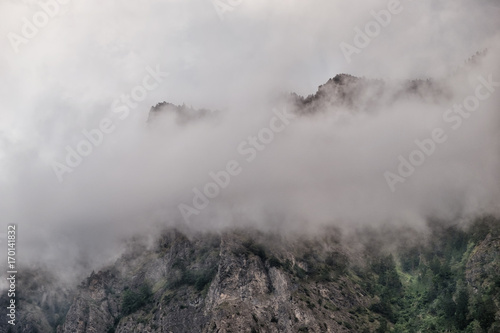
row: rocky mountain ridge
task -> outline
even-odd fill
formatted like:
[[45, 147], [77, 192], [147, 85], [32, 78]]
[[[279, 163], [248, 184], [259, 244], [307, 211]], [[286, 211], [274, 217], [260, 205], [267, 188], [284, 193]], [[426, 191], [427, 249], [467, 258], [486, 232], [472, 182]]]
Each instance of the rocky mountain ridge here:
[[22, 315], [16, 328], [0, 325], [0, 332], [172, 332], [407, 332], [415, 331], [496, 332], [500, 329], [500, 281], [497, 273], [500, 262], [500, 225], [498, 219], [482, 218], [466, 229], [456, 226], [432, 226], [434, 236], [427, 240], [417, 232], [411, 243], [396, 229], [390, 237], [396, 237], [397, 253], [391, 253], [384, 244], [388, 232], [364, 233], [361, 250], [352, 250], [348, 238], [335, 229], [327, 230], [320, 236], [287, 236], [250, 230], [230, 230], [220, 233], [191, 234], [172, 229], [166, 230], [152, 247], [139, 242], [133, 243], [125, 254], [112, 265], [90, 275], [73, 291], [64, 293], [58, 287], [41, 284], [32, 287], [31, 292], [22, 296]]

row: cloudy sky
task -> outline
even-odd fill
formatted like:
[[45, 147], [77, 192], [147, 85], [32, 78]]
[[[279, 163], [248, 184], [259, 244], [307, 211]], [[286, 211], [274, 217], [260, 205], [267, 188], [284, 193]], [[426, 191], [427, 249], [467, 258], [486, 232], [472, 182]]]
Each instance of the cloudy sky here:
[[[454, 86], [457, 103], [478, 85], [477, 76], [497, 73], [500, 5], [496, 0], [403, 0], [398, 4], [380, 0], [353, 2], [334, 0], [296, 1], [243, 0], [239, 1], [209, 0], [88, 1], [4, 0], [0, 1], [0, 75], [0, 212], [4, 224], [17, 223], [25, 253], [42, 255], [44, 260], [57, 262], [59, 253], [90, 256], [88, 249], [105, 249], [102, 244], [178, 217], [177, 204], [191, 200], [192, 189], [209, 181], [208, 172], [224, 169], [228, 160], [241, 160], [243, 171], [211, 206], [210, 212], [203, 216], [206, 225], [225, 225], [235, 209], [259, 225], [278, 219], [280, 226], [292, 214], [297, 221], [356, 221], [400, 219], [414, 222], [435, 213], [443, 217], [455, 217], [457, 213], [495, 210], [491, 202], [498, 202], [498, 119], [492, 111], [498, 109], [498, 94], [481, 104], [485, 116], [471, 119], [430, 162], [395, 195], [389, 191], [382, 173], [397, 168], [398, 155], [411, 153], [415, 139], [422, 139], [442, 121], [443, 106], [431, 106], [414, 103], [391, 106], [381, 116], [341, 118], [333, 116], [293, 123], [250, 165], [236, 149], [251, 133], [257, 133], [272, 117], [270, 98], [279, 93], [292, 91], [306, 96], [338, 73], [393, 80], [448, 76], [479, 50], [490, 49], [484, 65], [462, 85]], [[144, 126], [151, 106], [162, 101], [221, 110], [223, 115], [212, 121], [182, 127], [172, 119], [163, 119], [158, 129]], [[64, 163], [68, 146], [75, 149], [85, 137], [83, 133], [100, 127], [104, 119], [111, 119], [113, 131], [60, 182], [53, 168], [54, 162]], [[343, 43], [354, 45], [357, 28], [364, 30], [374, 19], [374, 13], [386, 12], [395, 5], [398, 9], [367, 45], [347, 59], [339, 46]], [[147, 93], [125, 113], [122, 97], [136, 91]], [[151, 89], [139, 90], [147, 75]], [[155, 82], [151, 72], [162, 72]]]

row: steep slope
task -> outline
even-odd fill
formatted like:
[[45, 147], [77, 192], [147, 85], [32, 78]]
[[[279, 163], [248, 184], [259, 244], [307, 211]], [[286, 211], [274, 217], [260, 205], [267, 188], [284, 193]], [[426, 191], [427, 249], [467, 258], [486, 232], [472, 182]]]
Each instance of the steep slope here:
[[500, 284], [498, 268], [500, 264], [500, 220], [489, 217], [478, 219], [467, 228], [440, 222], [429, 222], [431, 236], [406, 228], [369, 229], [361, 230], [354, 235], [342, 235], [335, 229], [324, 230], [320, 236], [299, 236], [264, 233], [253, 230], [233, 230], [218, 234], [184, 233], [173, 229], [167, 230], [153, 245], [135, 241], [130, 244], [126, 253], [112, 265], [90, 275], [72, 292], [59, 283], [56, 277], [40, 271], [25, 273], [20, 285], [18, 326], [1, 323], [0, 332], [320, 332], [498, 332], [500, 328]]
[[499, 220], [488, 218], [479, 220], [465, 231], [457, 226], [432, 225], [433, 235], [429, 240], [418, 233], [411, 244], [405, 237], [394, 238], [400, 244], [395, 257], [386, 250], [383, 240], [401, 233], [372, 235], [360, 251], [352, 251], [340, 241], [339, 234], [332, 230], [311, 238], [263, 234], [255, 231], [236, 230], [219, 235], [201, 234], [189, 237], [179, 231], [169, 230], [151, 250], [138, 245], [111, 267], [91, 276], [79, 288], [78, 293], [59, 332], [390, 332], [497, 332], [500, 327], [500, 287], [497, 268], [500, 262], [498, 238]]
[[278, 236], [269, 236], [253, 232], [234, 231], [219, 235], [202, 235], [190, 238], [176, 231], [168, 231], [153, 250], [137, 249], [125, 256], [112, 267], [93, 275], [80, 287], [61, 332], [217, 332], [308, 332], [341, 332], [356, 331], [376, 325], [368, 320], [368, 307], [374, 300], [359, 282], [359, 277], [348, 268], [348, 259], [337, 242], [325, 239], [320, 242], [304, 241], [290, 242]]
[[[63, 323], [67, 312], [71, 304], [73, 293], [70, 287], [61, 281], [54, 274], [42, 269], [33, 269], [21, 268], [16, 287], [16, 304], [18, 304], [16, 314], [16, 326], [12, 326], [2, 319], [0, 322], [0, 332], [15, 332], [24, 333], [53, 332], [57, 326]], [[0, 294], [0, 303], [5, 310], [9, 301], [6, 291]]]

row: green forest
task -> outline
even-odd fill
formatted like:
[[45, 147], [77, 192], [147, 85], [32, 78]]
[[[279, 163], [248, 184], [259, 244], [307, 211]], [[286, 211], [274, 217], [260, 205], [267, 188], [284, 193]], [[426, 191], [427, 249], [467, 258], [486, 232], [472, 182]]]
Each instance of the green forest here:
[[367, 278], [367, 287], [381, 300], [369, 309], [383, 317], [377, 332], [465, 332], [469, 333], [500, 332], [500, 324], [494, 321], [500, 294], [500, 259], [498, 255], [500, 240], [498, 221], [492, 218], [481, 218], [468, 228], [433, 226], [431, 239], [425, 244], [400, 246], [396, 254], [380, 255], [373, 258], [369, 269], [364, 272]]

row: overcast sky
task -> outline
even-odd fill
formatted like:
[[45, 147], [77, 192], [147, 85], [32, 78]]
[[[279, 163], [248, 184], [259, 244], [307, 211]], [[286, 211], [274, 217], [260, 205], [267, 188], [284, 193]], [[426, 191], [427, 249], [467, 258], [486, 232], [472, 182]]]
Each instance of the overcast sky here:
[[[448, 76], [479, 50], [492, 50], [477, 75], [497, 74], [500, 2], [492, 0], [403, 0], [387, 26], [348, 61], [339, 47], [342, 42], [354, 45], [355, 27], [363, 28], [374, 19], [371, 13], [387, 9], [390, 1], [290, 0], [285, 1], [243, 0], [232, 7], [212, 0], [82, 1], [70, 0], [49, 9], [55, 12], [46, 23], [38, 0], [0, 1], [0, 215], [4, 224], [18, 223], [25, 253], [44, 253], [56, 262], [58, 253], [79, 255], [88, 248], [99, 249], [115, 235], [122, 236], [178, 215], [170, 211], [181, 199], [189, 201], [193, 187], [204, 185], [209, 172], [224, 168], [228, 160], [241, 158], [235, 149], [247, 136], [258, 132], [272, 116], [269, 98], [280, 92], [314, 93], [318, 86], [339, 73], [395, 80]], [[443, 217], [454, 217], [460, 212], [488, 211], [498, 199], [498, 119], [492, 111], [498, 108], [498, 94], [480, 105], [488, 116], [473, 118], [434, 160], [426, 163], [426, 169], [406, 184], [396, 197], [388, 189], [382, 173], [397, 166], [397, 155], [410, 153], [415, 139], [424, 137], [429, 130], [440, 125], [443, 107], [413, 103], [389, 106], [383, 115], [369, 117], [347, 116], [346, 121], [333, 116], [294, 123], [239, 176], [211, 208], [219, 213], [205, 216], [206, 225], [223, 224], [226, 207], [237, 207], [249, 219], [263, 225], [269, 219], [283, 219], [292, 210], [298, 220], [338, 221], [404, 219], [415, 222], [437, 212]], [[222, 118], [189, 126], [179, 126], [173, 119], [163, 119], [161, 129], [144, 127], [151, 106], [162, 101], [223, 110]], [[76, 147], [83, 138], [82, 131], [95, 129], [105, 117], [113, 119], [116, 129], [60, 183], [52, 168], [53, 161], [64, 162], [67, 146]], [[142, 83], [151, 70], [168, 73], [122, 121], [112, 109], [113, 102]], [[458, 102], [478, 85], [477, 76], [465, 80], [467, 84], [454, 86]], [[25, 27], [40, 19], [43, 25], [34, 31]]]

